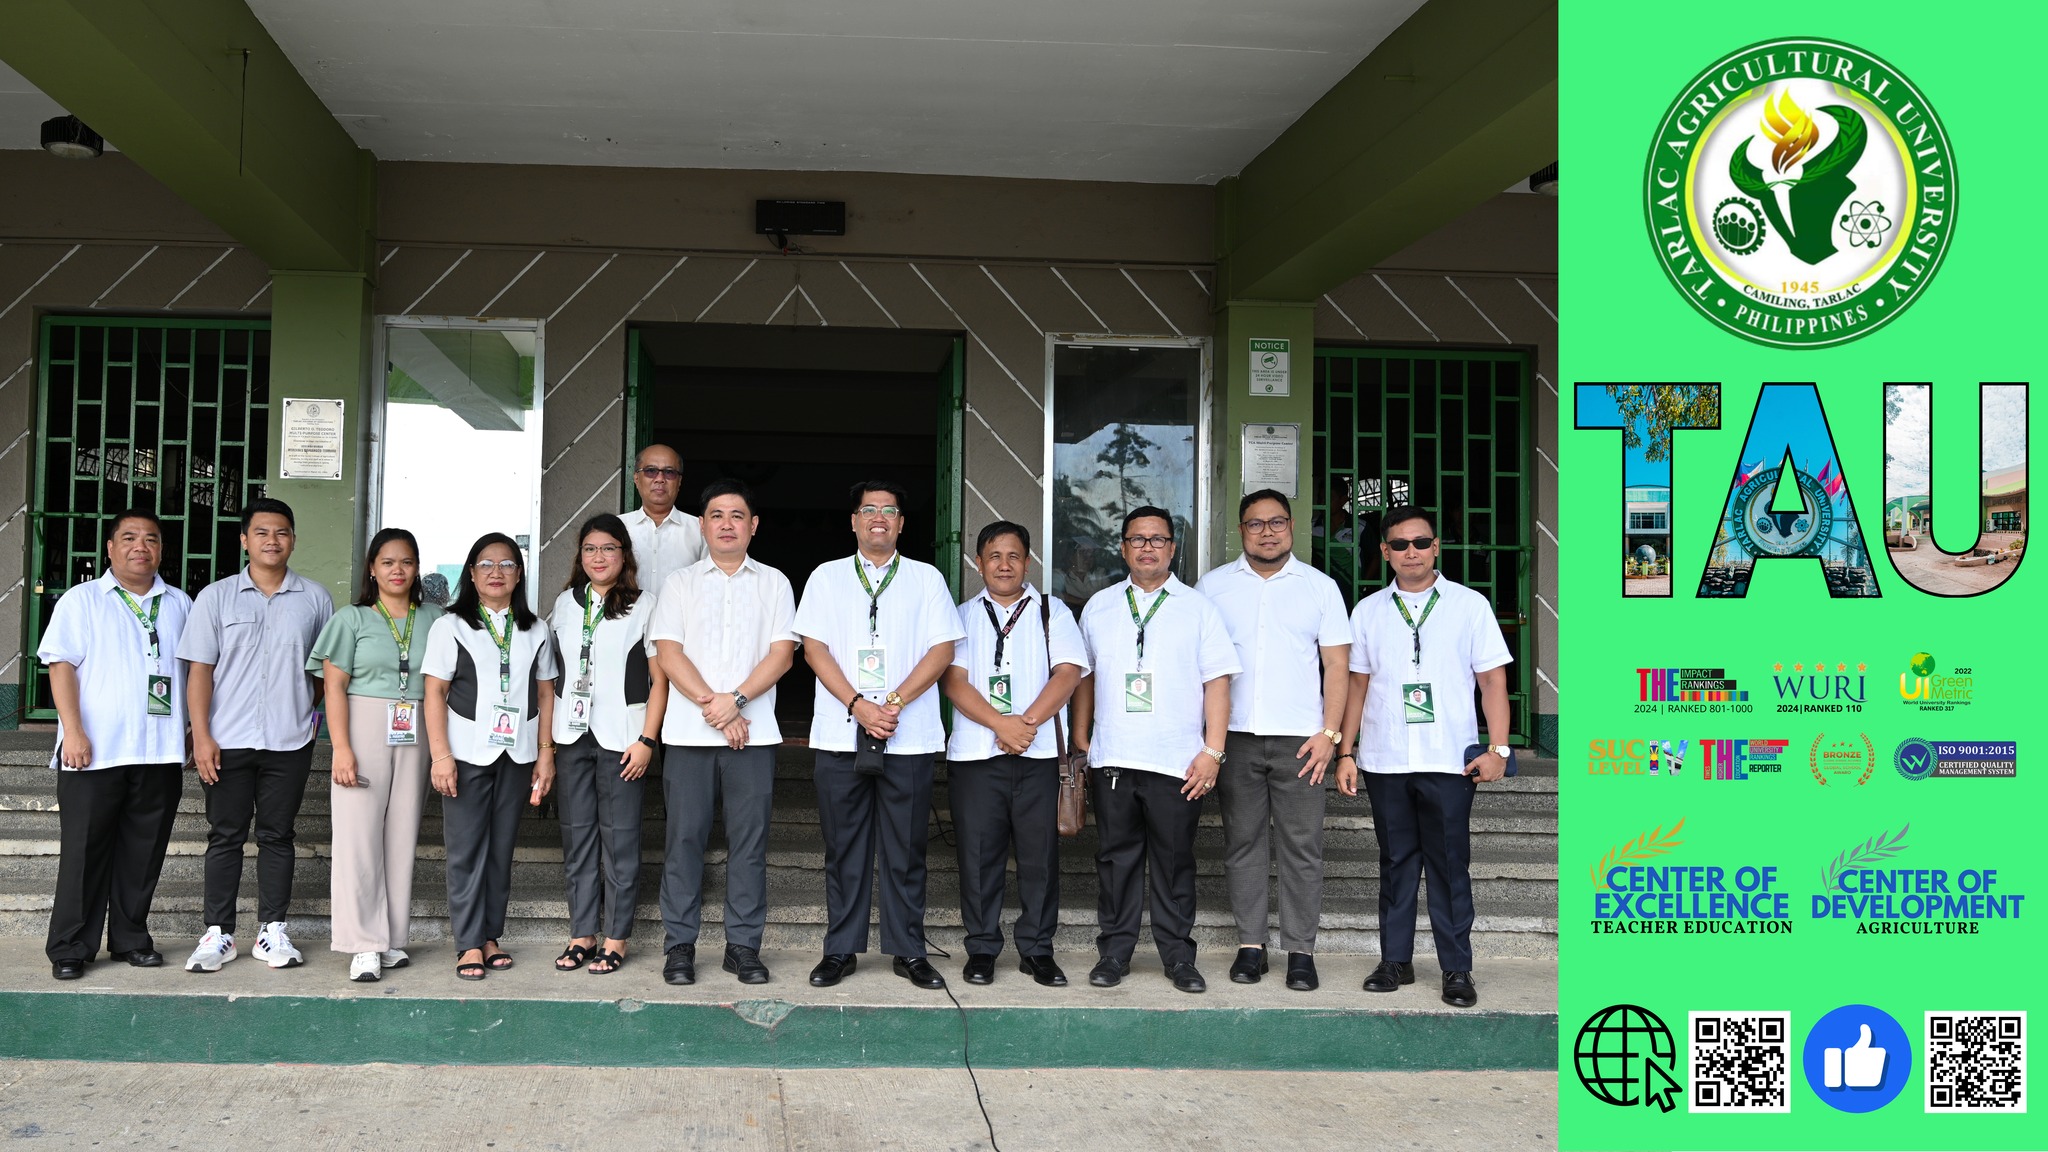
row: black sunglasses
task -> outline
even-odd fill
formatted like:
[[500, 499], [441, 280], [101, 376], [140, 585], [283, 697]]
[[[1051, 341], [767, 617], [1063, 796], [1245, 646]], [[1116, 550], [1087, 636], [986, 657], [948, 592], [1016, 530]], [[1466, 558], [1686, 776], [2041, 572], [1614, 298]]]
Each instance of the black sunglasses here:
[[1386, 546], [1393, 552], [1405, 552], [1412, 546], [1418, 550], [1427, 550], [1436, 542], [1436, 538], [1431, 536], [1409, 539], [1397, 539], [1385, 541]]

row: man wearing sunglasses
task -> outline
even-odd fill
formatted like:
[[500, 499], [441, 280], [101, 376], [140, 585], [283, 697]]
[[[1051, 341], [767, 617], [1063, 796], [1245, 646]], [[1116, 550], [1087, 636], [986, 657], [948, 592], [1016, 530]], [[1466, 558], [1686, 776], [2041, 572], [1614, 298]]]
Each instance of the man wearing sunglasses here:
[[[1355, 797], [1362, 774], [1380, 846], [1379, 901], [1381, 961], [1363, 984], [1367, 992], [1390, 993], [1415, 980], [1413, 959], [1418, 885], [1425, 869], [1429, 878], [1429, 910], [1442, 978], [1442, 1000], [1458, 1008], [1477, 1004], [1470, 936], [1474, 915], [1470, 878], [1470, 814], [1477, 783], [1499, 780], [1507, 770], [1509, 713], [1505, 669], [1512, 659], [1491, 605], [1484, 596], [1437, 573], [1439, 546], [1433, 516], [1416, 506], [1400, 506], [1383, 513], [1381, 550], [1395, 581], [1359, 603], [1351, 615], [1350, 684], [1337, 769], [1339, 791]], [[1487, 747], [1468, 762], [1463, 751], [1477, 742], [1476, 687], [1487, 733]]]
[[679, 453], [665, 444], [651, 444], [638, 454], [631, 479], [641, 500], [641, 507], [620, 516], [631, 534], [640, 588], [658, 596], [669, 576], [703, 559], [707, 552], [701, 528], [695, 516], [675, 514], [683, 466]]

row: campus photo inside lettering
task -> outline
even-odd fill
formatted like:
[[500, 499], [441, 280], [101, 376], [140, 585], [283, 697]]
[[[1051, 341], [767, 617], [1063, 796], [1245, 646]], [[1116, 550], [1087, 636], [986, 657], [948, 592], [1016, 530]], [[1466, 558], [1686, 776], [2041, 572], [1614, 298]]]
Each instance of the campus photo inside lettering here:
[[[713, 546], [707, 485], [738, 481], [758, 522], [746, 555], [788, 578], [792, 597], [861, 544], [861, 503], [895, 508], [897, 554], [933, 568], [953, 607], [984, 590], [977, 534], [999, 519], [1028, 528], [1022, 578], [1079, 620], [1092, 597], [1136, 578], [1127, 513], [1163, 509], [1171, 577], [1190, 589], [1247, 553], [1240, 499], [1263, 490], [1289, 498], [1292, 557], [1332, 582], [1347, 615], [1396, 582], [1384, 535], [1432, 536], [1440, 574], [1473, 593], [1505, 645], [1503, 715], [1474, 738], [1513, 746], [1521, 772], [1473, 799], [1475, 948], [1484, 956], [1554, 957], [1558, 618], [1556, 6], [1525, 0], [1281, 0], [1268, 29], [1158, 1], [1063, 20], [972, 2], [939, 15], [906, 3], [859, 15], [806, 4], [756, 23], [647, 3], [512, 4], [495, 24], [452, 0], [371, 3], [348, 15], [272, 0], [35, 2], [0, 12], [0, 726], [47, 760], [68, 699], [51, 633], [67, 593], [108, 573], [110, 518], [131, 507], [158, 518], [162, 583], [192, 596], [246, 570], [250, 510], [279, 499], [296, 517], [290, 570], [339, 606], [376, 603], [366, 552], [386, 527], [411, 533], [422, 603], [491, 622], [477, 560], [517, 560], [524, 605], [572, 642], [508, 673], [512, 685], [560, 660], [553, 709], [573, 708], [578, 653], [556, 597], [577, 613], [611, 514], [652, 541], [650, 484]], [[815, 636], [804, 638], [750, 731], [782, 737], [773, 832], [814, 845], [830, 831], [822, 731], [861, 682], [818, 664]], [[1329, 795], [1330, 878], [1321, 917], [1328, 950], [1378, 952], [1377, 841], [1365, 788]], [[293, 920], [341, 935], [342, 911], [325, 901], [325, 776], [338, 748], [324, 722], [315, 741]], [[764, 947], [817, 947], [831, 866], [785, 864], [774, 846]], [[174, 847], [156, 912], [158, 942], [211, 928], [195, 851], [187, 873]], [[524, 854], [511, 860], [514, 920], [564, 938], [559, 854], [545, 877]], [[465, 820], [430, 767], [419, 876], [492, 865], [427, 852]], [[0, 928], [24, 936], [58, 869], [1, 867]], [[1219, 840], [1197, 862], [1203, 947], [1234, 947]], [[1052, 930], [1059, 949], [1093, 945], [1095, 865], [1084, 853]], [[1661, 495], [1630, 490], [1630, 545], [1667, 553]], [[490, 704], [462, 698], [460, 677], [494, 661], [493, 634], [460, 650], [449, 707], [482, 730]], [[662, 840], [650, 818], [639, 917], [676, 934], [674, 909], [653, 910]], [[659, 812], [673, 734], [650, 722], [646, 810]], [[932, 906], [952, 902], [953, 846], [933, 838]], [[461, 911], [421, 904], [415, 918], [472, 949]], [[659, 612], [647, 610], [643, 675], [663, 676]], [[526, 761], [531, 710], [504, 719], [511, 761]], [[436, 684], [423, 618], [408, 675]], [[569, 821], [567, 799], [532, 805], [524, 821]], [[949, 824], [944, 755], [930, 808]], [[639, 950], [659, 965], [661, 932], [647, 931]], [[610, 920], [588, 950], [624, 941]], [[1428, 519], [1382, 523], [1404, 505]]]

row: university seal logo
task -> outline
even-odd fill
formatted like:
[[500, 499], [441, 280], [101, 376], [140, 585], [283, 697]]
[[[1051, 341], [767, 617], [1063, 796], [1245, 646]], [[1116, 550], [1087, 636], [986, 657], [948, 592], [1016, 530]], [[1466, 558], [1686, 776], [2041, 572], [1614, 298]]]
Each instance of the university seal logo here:
[[1723, 329], [1758, 343], [1785, 348], [1825, 347], [1867, 336], [1900, 314], [1925, 292], [1946, 252], [1956, 224], [1957, 182], [1948, 137], [1925, 97], [1894, 67], [1858, 47], [1818, 38], [1787, 38], [1746, 47], [1705, 68], [1681, 92], [1661, 120], [1646, 168], [1644, 190], [1648, 229], [1663, 269], [1691, 306]]

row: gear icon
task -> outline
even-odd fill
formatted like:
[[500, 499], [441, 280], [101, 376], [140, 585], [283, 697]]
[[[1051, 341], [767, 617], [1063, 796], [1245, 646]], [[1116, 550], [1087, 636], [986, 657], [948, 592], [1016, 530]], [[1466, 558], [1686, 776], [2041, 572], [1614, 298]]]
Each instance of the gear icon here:
[[1723, 200], [1717, 207], [1712, 218], [1712, 226], [1715, 237], [1730, 254], [1740, 256], [1751, 254], [1761, 248], [1767, 235], [1767, 228], [1764, 215], [1757, 205], [1745, 198], [1737, 196]]

